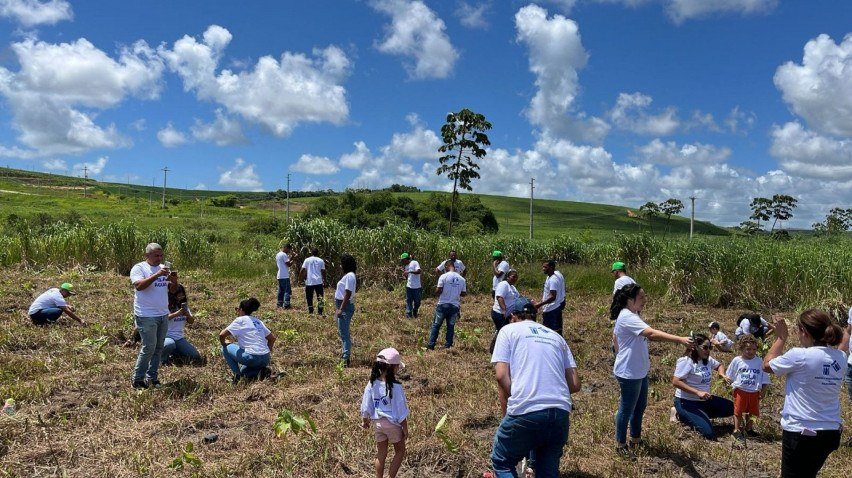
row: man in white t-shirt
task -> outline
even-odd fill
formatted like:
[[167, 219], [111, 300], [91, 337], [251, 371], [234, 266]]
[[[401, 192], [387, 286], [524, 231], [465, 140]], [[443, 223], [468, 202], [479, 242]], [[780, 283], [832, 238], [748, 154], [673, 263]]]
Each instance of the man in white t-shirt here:
[[300, 275], [305, 285], [305, 293], [309, 314], [313, 314], [314, 308], [313, 298], [314, 294], [317, 296], [317, 310], [319, 315], [322, 315], [324, 307], [323, 288], [326, 282], [326, 274], [325, 261], [319, 257], [319, 252], [317, 248], [311, 248], [311, 255], [304, 260], [300, 271]]
[[417, 317], [422, 298], [421, 277], [421, 269], [418, 261], [414, 260], [409, 253], [403, 253], [400, 257], [400, 261], [402, 265], [403, 276], [406, 280], [406, 318]]
[[170, 273], [170, 263], [160, 266], [163, 259], [163, 249], [158, 243], [149, 243], [145, 250], [145, 260], [133, 266], [130, 273], [130, 280], [134, 288], [134, 312], [135, 324], [140, 334], [142, 345], [140, 349], [134, 371], [132, 384], [133, 388], [159, 387], [158, 372], [162, 351], [168, 328], [168, 277]]
[[466, 277], [466, 268], [463, 262], [457, 258], [457, 253], [455, 250], [451, 250], [449, 253], [448, 259], [440, 263], [435, 269], [435, 273], [439, 275], [446, 271], [445, 267], [447, 262], [452, 262], [454, 266], [455, 271], [463, 277]]
[[297, 255], [292, 249], [292, 245], [288, 243], [282, 246], [280, 251], [275, 256], [278, 271], [277, 272], [278, 289], [277, 300], [277, 307], [287, 309], [291, 309], [291, 298], [292, 292], [289, 267], [292, 265]]
[[564, 278], [560, 272], [556, 270], [556, 264], [555, 260], [549, 260], [542, 263], [542, 271], [547, 277], [545, 281], [543, 293], [541, 301], [533, 304], [536, 309], [542, 311], [542, 319], [543, 325], [555, 331], [560, 334], [562, 333], [563, 323], [562, 313], [565, 306], [565, 285]]
[[495, 290], [500, 282], [504, 280], [511, 268], [508, 262], [504, 258], [502, 252], [498, 250], [494, 250], [492, 253], [492, 270], [493, 274], [492, 281], [492, 298], [495, 298]]
[[611, 271], [615, 280], [613, 290], [613, 296], [615, 292], [629, 284], [635, 284], [635, 282], [632, 278], [627, 275], [626, 267], [625, 262], [617, 261], [612, 264]]
[[66, 300], [70, 295], [74, 295], [72, 284], [66, 282], [57, 288], [51, 288], [37, 297], [28, 309], [28, 315], [34, 324], [39, 325], [44, 325], [55, 323], [63, 313], [64, 313], [82, 325], [86, 324], [80, 317], [76, 315], [74, 307], [68, 304]]
[[529, 465], [539, 477], [556, 477], [569, 430], [569, 418], [572, 408], [571, 393], [580, 392], [581, 385], [573, 355], [562, 336], [535, 322], [535, 306], [526, 302], [520, 311], [516, 309], [512, 316], [512, 323], [503, 327], [499, 332], [491, 360], [495, 368], [500, 403], [505, 415], [496, 432], [491, 459], [496, 477], [516, 476], [515, 467], [524, 457], [529, 456]]
[[460, 297], [466, 295], [466, 279], [456, 272], [453, 261], [445, 263], [446, 272], [439, 277], [436, 288], [438, 299], [427, 345], [428, 350], [433, 350], [436, 344], [440, 329], [445, 320], [447, 325], [446, 332], [445, 348], [450, 348], [453, 344], [455, 324], [459, 317], [460, 305]]

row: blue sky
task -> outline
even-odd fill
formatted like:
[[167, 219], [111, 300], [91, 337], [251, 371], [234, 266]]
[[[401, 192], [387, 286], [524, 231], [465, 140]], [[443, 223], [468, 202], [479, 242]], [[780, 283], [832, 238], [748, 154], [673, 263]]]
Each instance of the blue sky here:
[[448, 189], [449, 181], [436, 176], [438, 132], [447, 112], [469, 107], [492, 121], [491, 146], [474, 187], [476, 192], [526, 196], [530, 176], [537, 178], [537, 196], [638, 206], [649, 200], [698, 196], [696, 217], [733, 225], [747, 218], [750, 198], [785, 193], [801, 200], [792, 226], [808, 226], [835, 206], [848, 207], [852, 199], [852, 35], [847, 39], [852, 2], [763, 0], [552, 0], [539, 2], [456, 0], [339, 0], [224, 2], [149, 2], [0, 0], [0, 161], [13, 167], [79, 175], [85, 165], [97, 179], [162, 185], [161, 167], [170, 167], [170, 186], [236, 190], [284, 189], [286, 173], [292, 173], [292, 189], [383, 187], [397, 182], [427, 189]]

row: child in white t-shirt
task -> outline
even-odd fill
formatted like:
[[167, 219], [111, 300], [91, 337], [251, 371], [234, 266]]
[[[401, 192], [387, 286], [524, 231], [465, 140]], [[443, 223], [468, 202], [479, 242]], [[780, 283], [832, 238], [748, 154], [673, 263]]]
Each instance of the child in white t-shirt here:
[[714, 320], [708, 326], [710, 333], [710, 341], [712, 345], [716, 350], [724, 352], [731, 352], [734, 342], [725, 334], [720, 329], [720, 324]]
[[[742, 433], [752, 436], [757, 436], [753, 429], [753, 418], [760, 417], [759, 402], [765, 396], [765, 387], [772, 384], [768, 373], [763, 370], [763, 360], [757, 355], [758, 343], [754, 336], [750, 334], [744, 334], [739, 338], [738, 345], [741, 354], [733, 359], [729, 365], [726, 372], [725, 381], [733, 387], [734, 409], [734, 435], [736, 439], [743, 440]], [[749, 419], [745, 419], [744, 430], [741, 430], [744, 414], [749, 414]]]
[[362, 418], [362, 427], [367, 430], [372, 422], [374, 426], [374, 434], [377, 442], [376, 477], [383, 477], [385, 464], [388, 452], [388, 441], [394, 446], [394, 456], [389, 472], [389, 478], [396, 477], [405, 454], [405, 442], [408, 435], [408, 426], [407, 417], [409, 413], [402, 385], [396, 380], [395, 375], [400, 368], [404, 368], [399, 352], [393, 348], [385, 348], [377, 356], [372, 369], [369, 383], [365, 387], [360, 410]]

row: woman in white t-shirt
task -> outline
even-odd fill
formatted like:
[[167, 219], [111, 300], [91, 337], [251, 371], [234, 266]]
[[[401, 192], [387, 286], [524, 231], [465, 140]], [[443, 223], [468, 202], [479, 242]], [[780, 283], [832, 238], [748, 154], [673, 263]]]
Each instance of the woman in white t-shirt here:
[[491, 314], [494, 325], [497, 332], [505, 325], [509, 323], [511, 313], [514, 309], [515, 302], [520, 295], [515, 286], [518, 279], [518, 272], [512, 268], [506, 274], [506, 278], [498, 283], [494, 292], [495, 296]]
[[242, 378], [265, 378], [272, 374], [268, 366], [270, 360], [271, 350], [276, 339], [275, 335], [267, 328], [263, 322], [252, 314], [259, 309], [261, 303], [255, 298], [250, 298], [240, 302], [236, 309], [238, 316], [232, 323], [220, 332], [219, 339], [222, 346], [223, 357], [234, 374], [233, 381], [237, 382]]
[[795, 478], [815, 477], [831, 452], [839, 448], [841, 433], [840, 386], [847, 369], [848, 335], [831, 318], [827, 313], [817, 309], [808, 309], [799, 316], [796, 326], [800, 347], [794, 347], [783, 353], [789, 333], [786, 321], [779, 315], [773, 316], [776, 338], [764, 359], [764, 371], [786, 377], [784, 406], [781, 413], [782, 441], [781, 478]]
[[705, 334], [694, 334], [693, 339], [693, 344], [688, 356], [683, 356], [678, 359], [672, 379], [672, 383], [676, 388], [675, 393], [674, 406], [681, 422], [693, 428], [706, 438], [711, 439], [715, 438], [712, 426], [711, 419], [729, 417], [733, 416], [734, 410], [733, 401], [710, 394], [713, 371], [716, 371], [724, 380], [726, 377], [724, 365], [709, 355], [713, 345]]
[[350, 325], [354, 312], [356, 285], [356, 274], [357, 265], [354, 257], [348, 254], [341, 255], [341, 264], [344, 274], [342, 278], [338, 281], [334, 297], [336, 314], [339, 336], [342, 343], [342, 351], [341, 358], [347, 368], [350, 364], [350, 359], [352, 343], [350, 333]]
[[850, 308], [848, 314], [846, 331], [847, 341], [847, 346], [846, 350], [848, 356], [847, 367], [846, 384], [848, 397], [851, 403], [852, 401], [852, 340], [847, 338], [852, 334], [852, 308]]
[[[620, 390], [620, 400], [615, 422], [616, 426], [616, 452], [624, 458], [635, 459], [632, 449], [641, 442], [641, 429], [644, 410], [647, 404], [648, 382], [648, 374], [650, 370], [650, 362], [647, 340], [672, 342], [690, 346], [692, 340], [688, 337], [679, 337], [650, 327], [639, 316], [647, 300], [644, 290], [639, 285], [634, 283], [617, 290], [614, 295], [610, 310], [611, 320], [615, 321], [613, 333], [613, 344], [616, 354], [613, 372], [619, 384]], [[628, 424], [630, 428], [630, 443], [628, 447], [627, 436]]]

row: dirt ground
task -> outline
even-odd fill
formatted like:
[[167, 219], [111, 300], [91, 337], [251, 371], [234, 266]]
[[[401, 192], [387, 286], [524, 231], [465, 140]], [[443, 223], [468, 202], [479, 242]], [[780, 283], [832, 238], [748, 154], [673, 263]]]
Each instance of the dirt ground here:
[[[275, 279], [223, 280], [192, 272], [182, 277], [198, 319], [186, 334], [207, 359], [206, 367], [168, 366], [161, 368], [162, 389], [136, 392], [129, 385], [137, 350], [121, 347], [131, 328], [132, 293], [127, 277], [76, 270], [61, 275], [55, 271], [36, 275], [5, 270], [0, 285], [0, 398], [15, 397], [18, 409], [14, 416], [0, 416], [0, 476], [128, 477], [133, 476], [292, 476], [297, 477], [372, 476], [373, 434], [360, 429], [359, 404], [375, 352], [389, 345], [399, 349], [407, 365], [402, 378], [411, 411], [409, 448], [399, 477], [479, 477], [488, 469], [491, 444], [500, 416], [488, 347], [493, 328], [489, 316], [491, 300], [488, 296], [465, 297], [453, 349], [428, 351], [423, 348], [435, 302], [434, 297], [425, 298], [419, 319], [404, 319], [404, 290], [359, 290], [352, 329], [354, 352], [352, 368], [336, 367], [340, 343], [330, 309], [324, 317], [307, 316], [302, 289], [295, 287], [294, 310], [275, 310]], [[646, 444], [635, 463], [615, 458], [613, 422], [618, 398], [609, 349], [608, 290], [596, 296], [575, 296], [569, 292], [565, 318], [566, 338], [577, 360], [584, 390], [574, 396], [575, 410], [561, 468], [563, 477], [773, 477], [779, 474], [780, 444], [779, 413], [783, 398], [783, 381], [775, 380], [757, 426], [762, 438], [734, 445], [731, 420], [717, 420], [718, 441], [708, 441], [668, 420], [673, 394], [670, 378], [681, 347], [652, 343], [651, 385], [643, 435]], [[279, 337], [271, 360], [277, 379], [232, 385], [215, 335], [232, 320], [238, 300], [256, 295], [262, 303], [261, 318]], [[642, 316], [653, 326], [677, 334], [703, 330], [711, 320], [718, 320], [729, 333], [739, 311], [667, 304], [652, 297]], [[89, 324], [83, 328], [66, 318], [52, 328], [34, 328], [24, 316], [33, 296], [68, 279], [80, 292], [70, 300]], [[317, 431], [276, 437], [272, 425], [282, 409], [311, 416]], [[842, 447], [827, 461], [821, 477], [849, 476], [852, 447]], [[443, 415], [448, 415], [447, 436], [459, 449], [451, 452], [434, 432], [435, 426]], [[852, 406], [843, 398], [845, 420], [852, 420]], [[713, 392], [731, 396], [721, 382], [715, 382]], [[203, 442], [209, 432], [219, 435], [214, 443]], [[732, 354], [713, 354], [725, 364]], [[523, 294], [536, 297], [539, 291], [531, 289]], [[194, 449], [184, 457], [188, 442]]]

